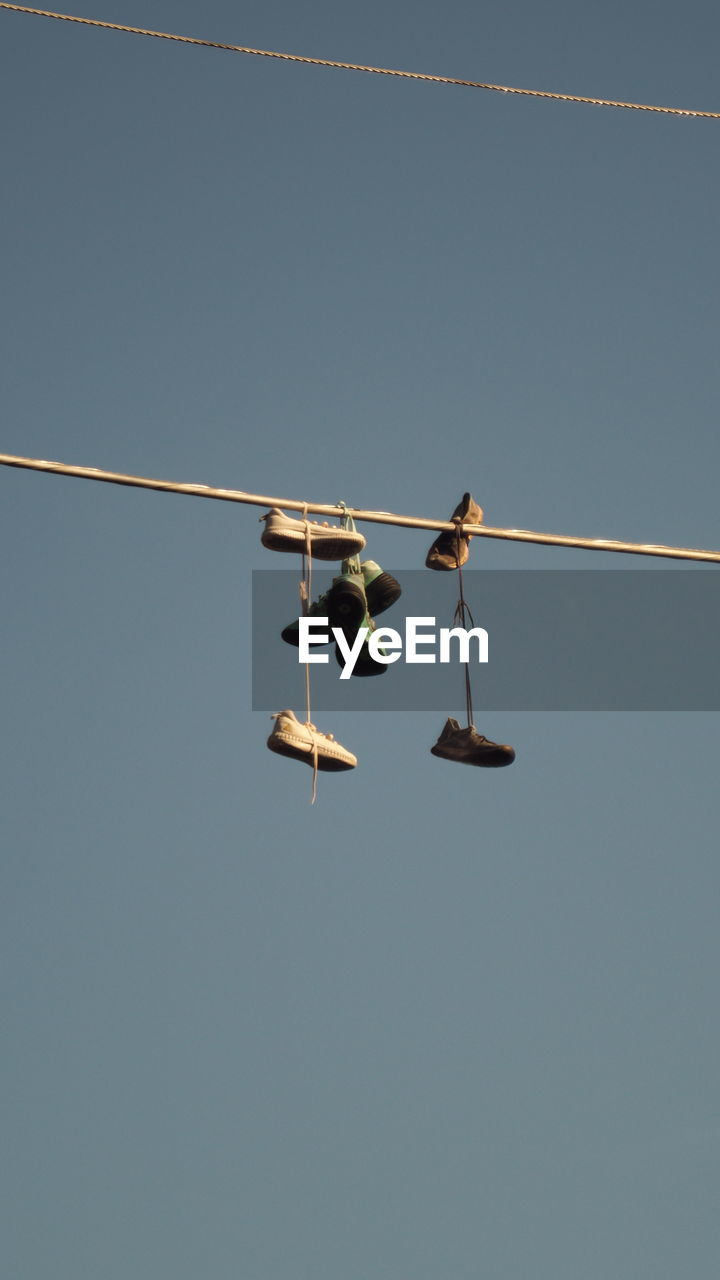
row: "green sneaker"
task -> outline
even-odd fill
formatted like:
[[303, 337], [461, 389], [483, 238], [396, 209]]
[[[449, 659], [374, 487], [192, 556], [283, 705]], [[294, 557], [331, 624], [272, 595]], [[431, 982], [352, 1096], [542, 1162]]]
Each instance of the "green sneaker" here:
[[340, 575], [334, 579], [326, 598], [330, 626], [342, 629], [347, 638], [356, 634], [360, 626], [364, 625], [364, 620], [368, 612], [363, 575], [355, 561], [344, 561]]
[[[401, 595], [402, 589], [397, 581], [374, 561], [359, 562], [356, 557], [343, 561], [341, 574], [334, 579], [331, 588], [311, 605], [308, 611], [309, 616], [328, 616], [328, 626], [341, 628], [349, 644], [353, 642], [359, 628], [364, 625], [374, 630], [373, 618], [391, 607]], [[374, 661], [364, 645], [357, 665], [369, 668], [361, 674], [377, 674], [386, 668]], [[299, 622], [296, 618], [282, 630], [282, 639], [295, 647], [299, 647]], [[324, 643], [311, 636], [310, 643], [316, 645]], [[342, 664], [342, 657], [337, 660]]]
[[[362, 624], [367, 612], [363, 575], [358, 564], [351, 560], [346, 560], [343, 564], [341, 574], [334, 579], [329, 590], [312, 603], [308, 611], [308, 617], [328, 617], [329, 628], [335, 627], [342, 628], [344, 634], [356, 634], [358, 629]], [[280, 632], [284, 641], [299, 648], [299, 620], [295, 619]], [[311, 636], [310, 643], [316, 645], [322, 643]]]
[[[299, 647], [299, 619], [297, 617], [282, 630], [281, 635], [283, 640], [297, 648]], [[328, 617], [327, 602], [329, 592], [320, 596], [317, 601], [313, 602], [308, 609], [308, 616], [315, 617]], [[309, 637], [309, 644], [316, 646], [329, 643], [330, 639], [329, 632], [327, 641], [322, 641], [311, 633]]]
[[361, 569], [368, 609], [369, 613], [374, 617], [391, 607], [399, 598], [402, 593], [400, 585], [392, 575], [383, 571], [377, 563], [370, 559], [361, 563]]

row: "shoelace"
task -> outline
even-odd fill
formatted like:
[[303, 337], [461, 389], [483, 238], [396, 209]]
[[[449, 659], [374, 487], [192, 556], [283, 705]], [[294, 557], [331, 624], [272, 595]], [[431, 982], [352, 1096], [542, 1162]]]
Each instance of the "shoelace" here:
[[[348, 532], [357, 533], [355, 522], [350, 513], [350, 510], [344, 500], [339, 500], [337, 505], [341, 510], [341, 529]], [[360, 562], [359, 554], [355, 554], [354, 556], [346, 558], [342, 563], [341, 570], [342, 574], [354, 574], [361, 576], [362, 572]]]
[[[326, 522], [311, 522], [308, 518], [308, 504], [304, 502], [301, 515], [305, 536], [302, 554], [302, 574], [299, 586], [299, 592], [303, 616], [308, 616], [312, 598], [312, 529], [332, 528], [355, 529], [355, 525], [345, 503], [337, 503], [343, 513], [341, 526], [331, 526]], [[322, 734], [311, 721], [311, 695], [309, 662], [305, 662], [305, 706], [306, 718], [303, 725], [313, 734], [312, 745], [313, 774], [310, 804], [314, 804], [317, 797], [317, 785], [319, 766], [318, 738], [334, 741], [333, 734]]]
[[[303, 616], [308, 616], [312, 594], [312, 556], [311, 523], [308, 519], [308, 507], [305, 502], [302, 513], [302, 519], [304, 523], [305, 541], [302, 556], [302, 579], [300, 585], [300, 594]], [[317, 796], [318, 762], [318, 750], [317, 741], [313, 737], [312, 746], [313, 770], [310, 804], [314, 804]], [[311, 719], [310, 663], [305, 662], [305, 683], [306, 725], [314, 730]]]
[[[454, 522], [456, 526], [456, 538], [455, 549], [458, 574], [459, 596], [453, 619], [453, 625], [458, 624], [467, 629], [467, 620], [471, 621], [469, 626], [474, 627], [474, 619], [464, 596], [464, 588], [461, 562], [461, 542], [463, 535], [463, 525], [461, 517], [454, 517]], [[472, 694], [469, 667], [469, 653], [468, 660], [464, 665], [464, 673], [467, 719], [469, 728], [473, 727], [473, 715]]]
[[320, 737], [327, 739], [330, 741], [335, 741], [333, 734], [320, 732], [313, 723], [306, 721], [304, 726]]

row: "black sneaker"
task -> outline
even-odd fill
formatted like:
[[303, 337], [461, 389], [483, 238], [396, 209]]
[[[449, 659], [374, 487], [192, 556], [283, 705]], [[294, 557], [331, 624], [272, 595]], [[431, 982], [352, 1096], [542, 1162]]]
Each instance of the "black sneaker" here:
[[342, 574], [334, 579], [332, 585], [325, 598], [325, 602], [330, 627], [341, 628], [346, 636], [355, 634], [364, 621], [368, 610], [362, 573], [347, 572], [344, 565]]
[[[367, 609], [363, 577], [361, 571], [353, 572], [344, 565], [341, 575], [333, 579], [330, 589], [313, 602], [308, 611], [309, 617], [328, 617], [328, 627], [348, 628], [354, 636], [366, 617]], [[299, 620], [295, 619], [281, 631], [282, 639], [295, 647], [299, 647]], [[321, 642], [311, 634], [310, 644], [330, 643], [331, 636], [328, 631], [328, 642]]]
[[[361, 677], [383, 674], [387, 671], [388, 664], [377, 661], [370, 652], [368, 643], [370, 635], [375, 629], [375, 625], [370, 615], [366, 613], [360, 625], [367, 627], [368, 633], [357, 658], [351, 675]], [[343, 628], [343, 633], [348, 644], [353, 645], [359, 629], [358, 625], [351, 628]], [[339, 666], [344, 667], [345, 661], [339, 645], [335, 644], [335, 656]], [[386, 653], [381, 647], [379, 652]]]
[[[357, 658], [352, 674], [356, 676], [370, 676], [384, 673], [387, 665], [376, 661], [371, 655], [368, 646], [369, 635], [375, 628], [366, 596], [364, 575], [358, 563], [347, 561], [343, 563], [341, 576], [335, 578], [326, 599], [330, 626], [340, 629], [349, 645], [354, 644], [360, 628], [367, 628], [368, 634]], [[344, 666], [344, 659], [340, 647], [336, 643], [335, 654], [338, 665]]]
[[437, 742], [430, 750], [433, 755], [452, 761], [483, 767], [495, 768], [510, 765], [515, 759], [515, 751], [511, 746], [495, 743], [478, 733], [474, 726], [462, 729], [455, 719], [449, 717]]
[[[282, 639], [295, 647], [299, 647], [299, 619], [295, 617], [281, 632]], [[325, 593], [309, 606], [308, 617], [328, 617], [327, 601], [329, 593]], [[331, 636], [328, 630], [326, 641], [319, 641], [317, 636], [310, 633], [309, 642], [310, 646], [315, 646], [330, 643]]]

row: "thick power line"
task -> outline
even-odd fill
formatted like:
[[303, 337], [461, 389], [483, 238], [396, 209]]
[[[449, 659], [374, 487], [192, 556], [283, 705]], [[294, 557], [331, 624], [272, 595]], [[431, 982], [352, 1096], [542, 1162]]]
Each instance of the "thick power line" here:
[[[345, 513], [358, 521], [437, 531], [454, 531], [455, 525], [451, 522], [350, 507], [340, 503], [328, 504], [249, 493], [238, 490], [149, 478], [51, 461], [0, 453], [0, 465], [35, 470], [48, 473], [115, 484], [270, 508], [277, 507], [289, 510], [310, 512], [337, 519]], [[586, 538], [542, 533], [526, 530], [466, 524], [464, 531], [476, 536], [538, 544], [591, 550], [720, 563], [720, 551], [677, 547], [646, 543], [633, 543], [616, 540]]]

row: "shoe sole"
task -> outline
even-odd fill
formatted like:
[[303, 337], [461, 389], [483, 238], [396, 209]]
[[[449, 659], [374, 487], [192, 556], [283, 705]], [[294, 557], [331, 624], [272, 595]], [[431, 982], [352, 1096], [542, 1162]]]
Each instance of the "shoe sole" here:
[[503, 754], [500, 758], [490, 759], [473, 759], [463, 758], [460, 754], [449, 753], [437, 744], [430, 748], [431, 753], [435, 756], [449, 761], [478, 767], [489, 768], [498, 768], [507, 766], [513, 763], [515, 756], [514, 752], [510, 755]]
[[[299, 629], [296, 623], [290, 623], [280, 633], [283, 640], [294, 647], [299, 648], [300, 639], [299, 634]], [[322, 645], [331, 643], [329, 637], [327, 641], [321, 642], [315, 637], [311, 636], [309, 642], [311, 647], [322, 647]]]
[[[299, 740], [291, 735], [281, 731], [268, 738], [267, 743], [268, 748], [275, 753], [290, 758], [297, 759], [313, 767], [313, 755], [312, 744]], [[319, 751], [317, 764], [319, 771], [337, 772], [351, 769], [356, 767], [357, 762], [354, 757], [350, 760], [337, 756], [328, 756]]]
[[362, 624], [367, 610], [365, 594], [362, 588], [354, 583], [340, 581], [332, 586], [327, 595], [327, 614], [330, 626], [341, 628], [345, 634], [345, 629], [352, 629], [355, 633]]
[[384, 612], [398, 600], [402, 593], [402, 589], [399, 583], [389, 573], [383, 572], [370, 583], [365, 585], [365, 593], [370, 614], [374, 617]]
[[[366, 677], [384, 674], [387, 670], [387, 664], [378, 663], [368, 655], [367, 659], [358, 658], [352, 672], [352, 676], [362, 677]], [[343, 657], [337, 644], [335, 647], [335, 655], [337, 663], [341, 668], [345, 665]]]
[[[311, 552], [314, 559], [332, 561], [343, 560], [356, 554], [364, 547], [365, 541], [362, 535], [342, 536], [342, 531], [333, 532], [326, 533], [312, 533], [311, 538]], [[281, 552], [302, 553], [306, 546], [305, 532], [298, 530], [278, 530], [266, 529], [261, 536], [262, 545], [268, 549]]]

